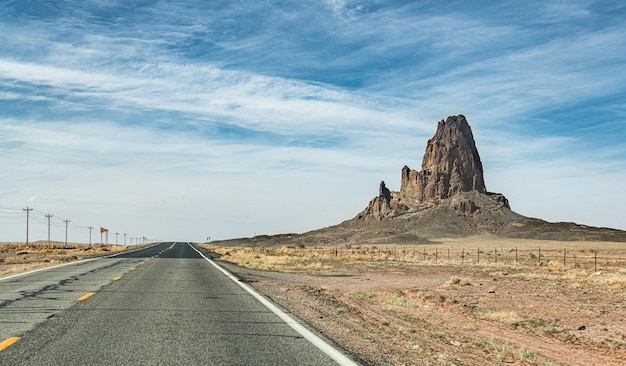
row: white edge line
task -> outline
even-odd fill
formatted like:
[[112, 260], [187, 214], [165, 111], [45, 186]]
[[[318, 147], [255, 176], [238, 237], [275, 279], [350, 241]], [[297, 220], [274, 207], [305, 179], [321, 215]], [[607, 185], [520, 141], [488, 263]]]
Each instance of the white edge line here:
[[0, 282], [14, 278], [24, 276], [35, 273], [49, 270], [65, 266], [88, 262], [96, 260], [103, 258], [111, 258], [123, 254], [135, 252], [140, 250], [149, 248], [160, 243], [156, 243], [147, 247], [139, 248], [131, 251], [127, 251], [99, 257], [91, 258], [59, 264], [26, 271], [2, 277], [0, 277]]
[[336, 362], [342, 366], [356, 366], [357, 364], [335, 348], [333, 347], [296, 321], [290, 316], [281, 310], [271, 302], [257, 292], [251, 287], [242, 282], [234, 275], [216, 263], [211, 259], [207, 257], [192, 245], [189, 243], [187, 244], [212, 265], [251, 295], [301, 335]]

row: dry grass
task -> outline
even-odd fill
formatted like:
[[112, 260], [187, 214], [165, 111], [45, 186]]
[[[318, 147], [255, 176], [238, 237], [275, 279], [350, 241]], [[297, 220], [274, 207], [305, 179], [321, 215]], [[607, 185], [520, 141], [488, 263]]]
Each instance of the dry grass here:
[[471, 280], [468, 278], [460, 278], [456, 276], [452, 276], [445, 284], [447, 286], [471, 286], [472, 284]]
[[482, 268], [509, 268], [530, 267], [535, 268], [537, 273], [570, 273], [577, 270], [581, 270], [588, 275], [589, 271], [605, 270], [613, 274], [612, 282], [616, 284], [623, 283], [623, 273], [619, 272], [622, 268], [626, 268], [626, 248], [623, 243], [603, 242], [591, 242], [533, 241], [518, 239], [497, 238], [484, 235], [469, 238], [443, 239], [433, 240], [434, 244], [409, 246], [388, 244], [384, 245], [353, 245], [345, 247], [297, 247], [293, 246], [271, 247], [223, 247], [205, 244], [206, 248], [222, 255], [224, 260], [251, 268], [293, 272], [303, 268], [318, 269], [329, 269], [340, 265], [344, 261], [369, 267], [380, 265], [401, 267], [408, 264], [431, 265], [450, 265], [471, 266]]
[[128, 246], [114, 245], [110, 245], [70, 243], [55, 242], [40, 241], [29, 243], [28, 247], [25, 243], [8, 242], [0, 243], [0, 276], [4, 275], [61, 263], [78, 260], [105, 253], [121, 251], [129, 248]]
[[[413, 247], [400, 245], [335, 247], [271, 247], [243, 248], [208, 246], [210, 250], [222, 254], [222, 260], [252, 268], [305, 274], [308, 280], [325, 279], [317, 288], [345, 308], [351, 309], [369, 328], [368, 334], [378, 334], [380, 342], [394, 342], [399, 353], [406, 353], [410, 359], [429, 360], [436, 364], [494, 364], [547, 365], [567, 354], [569, 360], [578, 359], [589, 353], [589, 360], [615, 358], [626, 359], [626, 328], [617, 319], [623, 319], [623, 306], [626, 277], [625, 248], [623, 243], [532, 241], [497, 238], [498, 247], [495, 240], [466, 239], [438, 240], [438, 244]], [[349, 274], [344, 281], [354, 280], [347, 285], [341, 283], [330, 286], [335, 274]], [[585, 265], [581, 257], [593, 258], [598, 249], [598, 270], [591, 264]], [[519, 262], [505, 261], [502, 257], [515, 255], [507, 246], [518, 249]], [[465, 254], [464, 258], [447, 258], [448, 249]], [[586, 324], [586, 330], [576, 330]], [[548, 341], [553, 346], [544, 347]], [[563, 262], [564, 247], [566, 258]]]

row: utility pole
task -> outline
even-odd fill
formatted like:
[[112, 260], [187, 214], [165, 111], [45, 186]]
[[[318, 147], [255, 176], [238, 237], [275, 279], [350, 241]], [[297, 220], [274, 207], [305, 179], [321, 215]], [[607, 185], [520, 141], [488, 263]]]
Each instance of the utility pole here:
[[64, 219], [66, 220], [62, 220], [64, 221], [66, 225], [65, 240], [65, 245], [67, 248], [68, 234], [68, 223], [71, 221], [68, 219]]
[[29, 244], [29, 212], [33, 210], [32, 208], [28, 208], [28, 207], [22, 210], [26, 212], [26, 246], [30, 245]]
[[124, 245], [126, 245], [126, 239], [127, 233], [122, 234], [124, 235]]
[[118, 245], [118, 237], [119, 233], [115, 233], [116, 237], [115, 244]]
[[91, 241], [92, 235], [91, 237], [92, 233], [92, 229], [95, 228], [91, 226], [87, 227], [89, 228], [89, 245], [91, 245]]
[[48, 219], [48, 246], [50, 246], [50, 221], [52, 216], [53, 218], [53, 215], [52, 214], [48, 214], [44, 216]]

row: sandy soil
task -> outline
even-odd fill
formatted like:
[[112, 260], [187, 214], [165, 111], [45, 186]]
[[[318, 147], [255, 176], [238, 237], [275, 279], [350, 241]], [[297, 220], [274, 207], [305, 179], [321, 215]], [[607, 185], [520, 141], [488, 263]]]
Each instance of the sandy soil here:
[[107, 253], [111, 253], [127, 249], [129, 246], [118, 245], [82, 244], [68, 243], [67, 247], [64, 243], [56, 242], [49, 244], [47, 242], [37, 242], [31, 243], [27, 246], [23, 243], [0, 243], [0, 276], [8, 274], [51, 265], [88, 258], [97, 255], [101, 255]]
[[478, 266], [432, 265], [398, 262], [326, 261], [320, 268], [285, 272], [248, 269], [223, 261], [226, 267], [266, 295], [319, 330], [370, 365], [475, 365], [496, 364], [539, 365], [626, 365], [626, 270], [621, 269], [600, 273], [554, 267], [520, 268], [492, 265]]

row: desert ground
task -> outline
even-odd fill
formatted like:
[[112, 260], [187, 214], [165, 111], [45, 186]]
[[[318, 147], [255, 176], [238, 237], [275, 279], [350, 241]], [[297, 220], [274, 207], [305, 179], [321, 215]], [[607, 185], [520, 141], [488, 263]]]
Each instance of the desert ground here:
[[[238, 247], [202, 244], [220, 255], [220, 263], [290, 312], [307, 322], [345, 349], [359, 356], [365, 365], [626, 365], [626, 244], [609, 242], [533, 241], [518, 239], [505, 239], [484, 235], [466, 238], [429, 240], [429, 244], [417, 246], [395, 245], [308, 246]], [[0, 275], [84, 258], [128, 248], [124, 246], [104, 246], [38, 242], [26, 246], [22, 243], [0, 243]]]
[[27, 244], [18, 242], [0, 242], [0, 276], [8, 274], [61, 263], [83, 259], [98, 255], [115, 252], [128, 249], [129, 246], [118, 245], [84, 244], [57, 242], [38, 241]]
[[[433, 240], [436, 244], [414, 247], [388, 245], [384, 247], [354, 246], [349, 248], [309, 247], [206, 247], [222, 255], [221, 262], [230, 270], [282, 306], [310, 324], [349, 351], [360, 356], [366, 365], [622, 365], [626, 363], [626, 245], [622, 243], [590, 242], [531, 241], [480, 236], [460, 239]], [[451, 247], [456, 254], [464, 248], [465, 258], [447, 254]], [[513, 248], [517, 248], [517, 261], [512, 259]], [[478, 261], [479, 246], [482, 258]]]

